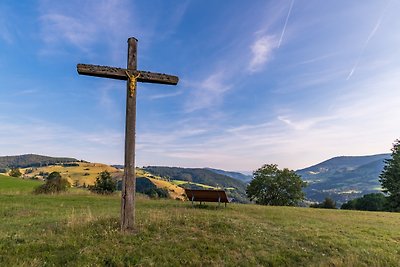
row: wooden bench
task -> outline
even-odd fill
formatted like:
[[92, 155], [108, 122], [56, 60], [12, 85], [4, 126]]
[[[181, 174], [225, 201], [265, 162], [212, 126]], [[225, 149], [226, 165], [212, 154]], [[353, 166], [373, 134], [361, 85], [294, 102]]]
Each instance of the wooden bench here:
[[225, 203], [225, 207], [230, 201], [227, 196], [225, 191], [223, 190], [203, 190], [185, 189], [186, 196], [187, 196], [190, 201], [192, 201], [192, 206], [195, 200], [196, 201], [200, 202], [200, 205], [203, 202], [218, 202], [220, 206], [220, 203]]

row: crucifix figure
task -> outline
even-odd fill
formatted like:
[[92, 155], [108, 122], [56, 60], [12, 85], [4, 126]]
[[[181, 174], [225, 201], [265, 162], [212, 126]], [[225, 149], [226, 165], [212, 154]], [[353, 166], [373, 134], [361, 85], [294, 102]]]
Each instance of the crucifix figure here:
[[136, 83], [140, 82], [177, 85], [179, 78], [176, 76], [137, 70], [137, 44], [138, 40], [132, 37], [128, 39], [128, 50], [127, 69], [104, 66], [81, 64], [77, 64], [77, 70], [79, 74], [91, 76], [123, 80], [127, 80], [126, 122], [125, 135], [125, 151], [124, 174], [122, 183], [121, 206], [121, 231], [130, 231], [134, 230], [135, 214], [135, 190], [136, 186], [135, 167], [135, 148], [136, 114]]

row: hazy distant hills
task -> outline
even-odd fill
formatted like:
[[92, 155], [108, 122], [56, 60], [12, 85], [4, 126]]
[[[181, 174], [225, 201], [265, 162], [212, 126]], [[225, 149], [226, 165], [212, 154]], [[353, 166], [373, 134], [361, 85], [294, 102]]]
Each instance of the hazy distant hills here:
[[0, 156], [0, 168], [4, 169], [5, 168], [11, 168], [16, 167], [20, 168], [31, 167], [35, 167], [48, 165], [52, 165], [58, 163], [63, 163], [74, 162], [79, 161], [74, 158], [60, 157], [52, 157], [33, 154], [24, 154], [26, 155], [8, 156]]
[[[304, 190], [308, 200], [321, 202], [326, 197], [331, 197], [340, 204], [350, 199], [374, 192], [380, 192], [381, 188], [379, 181], [379, 177], [384, 165], [384, 159], [390, 158], [390, 154], [378, 154], [380, 155], [362, 156], [347, 156], [335, 157], [307, 168], [295, 171], [309, 184]], [[187, 182], [178, 185], [184, 187], [189, 187], [193, 188], [205, 185], [212, 187], [225, 188], [228, 192], [230, 196], [241, 202], [247, 202], [246, 193], [246, 184], [251, 181], [252, 176], [236, 172], [207, 168], [192, 168], [160, 167], [151, 166], [143, 168], [146, 171], [159, 177], [167, 177], [167, 180], [176, 180], [180, 183], [183, 181]], [[64, 157], [53, 157], [31, 154], [26, 155], [12, 156], [6, 156], [0, 157], [0, 171], [14, 167], [24, 168], [27, 167], [37, 167], [78, 161], [77, 159]]]
[[379, 154], [368, 156], [346, 156], [336, 157], [307, 168], [295, 171], [297, 174], [301, 175], [303, 180], [307, 181], [309, 185], [305, 190], [308, 199], [315, 201], [322, 201], [326, 197], [330, 197], [341, 203], [353, 198], [361, 196], [368, 193], [376, 192], [380, 192], [381, 188], [379, 181], [379, 177], [384, 165], [384, 159], [390, 158], [390, 154]]
[[204, 169], [209, 170], [215, 173], [224, 175], [241, 181], [246, 183], [250, 182], [253, 176], [251, 175], [246, 175], [242, 173], [238, 172], [227, 171], [219, 169], [207, 168]]

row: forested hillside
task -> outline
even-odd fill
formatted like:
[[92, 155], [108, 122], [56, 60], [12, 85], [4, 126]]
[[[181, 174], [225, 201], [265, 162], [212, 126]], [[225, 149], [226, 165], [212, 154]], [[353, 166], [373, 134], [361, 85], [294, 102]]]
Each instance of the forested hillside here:
[[78, 160], [74, 158], [60, 157], [52, 157], [33, 154], [24, 154], [26, 155], [10, 156], [4, 156], [0, 157], [0, 168], [11, 168], [16, 167], [21, 168], [32, 167], [36, 167], [56, 164], [57, 163], [63, 163], [74, 162], [78, 161]]
[[346, 156], [336, 157], [310, 167], [296, 171], [297, 174], [301, 175], [302, 179], [308, 182], [308, 186], [305, 190], [308, 199], [315, 201], [322, 201], [325, 197], [329, 197], [341, 203], [353, 198], [360, 197], [365, 194], [380, 192], [379, 176], [383, 168], [385, 159], [390, 158], [390, 154], [377, 154], [379, 155], [361, 156]]

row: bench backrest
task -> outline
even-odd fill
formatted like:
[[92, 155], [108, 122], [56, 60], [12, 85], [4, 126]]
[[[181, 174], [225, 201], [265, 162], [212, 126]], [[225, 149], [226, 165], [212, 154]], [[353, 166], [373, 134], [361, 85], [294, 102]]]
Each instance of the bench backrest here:
[[186, 194], [189, 200], [192, 201], [217, 202], [226, 203], [230, 203], [224, 190], [203, 190], [185, 189]]

